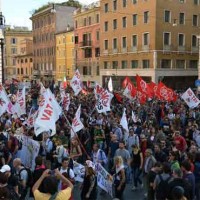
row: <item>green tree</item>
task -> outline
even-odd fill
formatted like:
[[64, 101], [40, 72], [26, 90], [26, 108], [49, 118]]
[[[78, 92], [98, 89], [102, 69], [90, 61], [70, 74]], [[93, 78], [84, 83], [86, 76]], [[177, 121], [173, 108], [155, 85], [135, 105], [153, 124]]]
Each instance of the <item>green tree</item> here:
[[81, 8], [82, 6], [82, 5], [79, 1], [75, 0], [68, 0], [67, 2], [63, 2], [62, 5], [64, 5], [72, 7]]

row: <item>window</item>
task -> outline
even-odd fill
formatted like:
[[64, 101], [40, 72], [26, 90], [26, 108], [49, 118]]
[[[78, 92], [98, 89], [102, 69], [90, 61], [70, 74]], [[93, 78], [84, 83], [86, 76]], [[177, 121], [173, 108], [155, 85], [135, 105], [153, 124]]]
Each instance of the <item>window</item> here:
[[31, 57], [30, 60], [31, 63], [33, 61]]
[[170, 23], [171, 21], [171, 12], [167, 10], [165, 10], [164, 15], [164, 22], [166, 22]]
[[178, 37], [178, 45], [180, 46], [184, 46], [184, 41], [185, 43], [184, 39], [185, 41], [184, 34], [179, 34]]
[[25, 63], [27, 63], [27, 57], [25, 60]]
[[88, 25], [91, 25], [92, 24], [92, 20], [90, 16], [88, 19]]
[[126, 60], [122, 60], [121, 65], [122, 70], [123, 69], [127, 68], [127, 61]]
[[198, 67], [198, 60], [190, 60], [189, 63], [189, 68], [192, 68], [197, 69]]
[[143, 36], [143, 44], [144, 46], [149, 45], [149, 33], [144, 33]]
[[184, 24], [185, 22], [185, 14], [184, 13], [180, 13], [179, 16], [179, 24]]
[[104, 12], [107, 13], [108, 11], [108, 3], [104, 4]]
[[99, 21], [99, 14], [96, 14], [96, 23], [99, 23], [100, 19]]
[[113, 29], [117, 29], [117, 19], [114, 19], [113, 22]]
[[85, 17], [84, 19], [84, 26], [88, 25], [87, 24], [87, 21]]
[[133, 35], [132, 38], [132, 46], [135, 47], [137, 46], [137, 35]]
[[17, 73], [19, 76], [20, 72], [20, 69], [18, 67], [17, 69]]
[[16, 58], [12, 59], [12, 65], [15, 66], [16, 64], [16, 59], [14, 59]]
[[88, 72], [87, 67], [87, 66], [83, 66], [83, 75], [87, 75], [87, 70]]
[[85, 53], [84, 57], [85, 55], [85, 58], [91, 58], [92, 56], [92, 49], [90, 48], [86, 48], [84, 52]]
[[108, 21], [104, 22], [104, 31], [107, 32], [108, 30]]
[[150, 61], [148, 60], [142, 60], [142, 62], [143, 66], [142, 64], [143, 68], [149, 68], [150, 66]]
[[127, 46], [127, 44], [126, 37], [122, 37], [122, 48], [126, 48]]
[[128, 18], [124, 17], [122, 19], [122, 27], [125, 28], [126, 28], [127, 24], [127, 19]]
[[96, 40], [99, 41], [100, 37], [100, 32], [98, 30], [96, 33]]
[[100, 70], [99, 66], [97, 66], [96, 71], [96, 75], [99, 76], [100, 74]]
[[192, 35], [192, 47], [197, 47], [197, 43], [198, 41], [196, 35]]
[[23, 74], [23, 68], [21, 68], [21, 74]]
[[123, 4], [124, 9], [127, 5], [127, 0], [122, 0]]
[[75, 28], [79, 27], [78, 26], [78, 23], [76, 19], [75, 24]]
[[104, 61], [104, 69], [108, 69], [108, 62], [106, 61]]
[[138, 68], [138, 60], [132, 60], [131, 63], [131, 68]]
[[137, 2], [137, 0], [132, 0], [133, 4], [136, 4]]
[[184, 3], [186, 1], [184, 0], [178, 0], [181, 2], [179, 3]]
[[171, 43], [170, 39], [171, 41], [170, 34], [171, 33], [165, 32], [163, 36], [165, 38], [163, 40], [164, 46], [169, 46]]
[[198, 16], [197, 15], [193, 15], [193, 26], [198, 26]]
[[21, 63], [23, 63], [23, 59], [21, 59]]
[[185, 60], [176, 60], [176, 68], [180, 69], [184, 69], [185, 67]]
[[161, 68], [171, 68], [171, 60], [169, 59], [162, 59], [161, 62]]
[[113, 41], [113, 49], [117, 49], [117, 38], [114, 38]]
[[144, 12], [144, 23], [148, 23], [149, 19], [149, 11], [145, 11], [147, 12]]
[[98, 47], [99, 48], [95, 48], [95, 57], [99, 57], [100, 55], [100, 48]]
[[197, 5], [199, 4], [199, 0], [194, 0], [194, 4]]
[[104, 40], [104, 49], [107, 50], [108, 50], [108, 40]]
[[114, 0], [113, 3], [113, 10], [116, 11], [117, 9], [117, 0]]
[[112, 61], [112, 69], [117, 69], [118, 67], [118, 61]]
[[133, 14], [133, 25], [137, 25], [137, 14]]
[[11, 54], [17, 54], [17, 48], [11, 48]]
[[11, 38], [11, 44], [17, 44], [17, 38]]

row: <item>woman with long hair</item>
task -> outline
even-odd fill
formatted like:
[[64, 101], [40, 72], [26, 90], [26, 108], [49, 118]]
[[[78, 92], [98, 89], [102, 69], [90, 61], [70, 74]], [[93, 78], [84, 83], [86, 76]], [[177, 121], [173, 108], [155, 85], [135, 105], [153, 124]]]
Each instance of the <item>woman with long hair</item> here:
[[83, 182], [81, 188], [82, 189], [81, 194], [81, 200], [96, 200], [97, 196], [97, 181], [96, 177], [95, 168], [92, 162], [93, 161], [88, 160], [86, 161], [85, 170], [85, 174]]
[[123, 158], [120, 156], [116, 156], [114, 159], [114, 166], [115, 170], [114, 179], [115, 195], [115, 198], [117, 198], [121, 200], [123, 195], [123, 192], [125, 188], [126, 182], [125, 171], [123, 162]]

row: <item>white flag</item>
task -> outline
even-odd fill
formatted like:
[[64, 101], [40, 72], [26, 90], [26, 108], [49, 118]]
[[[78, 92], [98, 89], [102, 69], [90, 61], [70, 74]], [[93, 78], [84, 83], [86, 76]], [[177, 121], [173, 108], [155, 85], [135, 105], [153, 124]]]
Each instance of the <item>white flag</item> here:
[[32, 108], [29, 113], [28, 120], [27, 118], [26, 122], [29, 128], [32, 128], [33, 127], [38, 114], [38, 110], [36, 111], [32, 111]]
[[108, 84], [108, 88], [111, 93], [113, 90], [112, 78], [110, 77]]
[[181, 97], [186, 103], [187, 104], [189, 108], [194, 108], [198, 106], [200, 102], [200, 101], [195, 95], [191, 89], [192, 88], [188, 88], [184, 94], [183, 92], [183, 95]]
[[78, 68], [75, 73], [75, 74], [70, 82], [70, 86], [71, 86], [73, 90], [75, 95], [78, 95], [79, 93], [82, 89], [82, 82], [80, 78], [80, 74], [78, 70]]
[[51, 130], [53, 135], [56, 131], [56, 126], [55, 124], [58, 119], [59, 119], [59, 115], [61, 114], [61, 109], [50, 90], [47, 89], [47, 90], [44, 95], [44, 101], [40, 108], [37, 118], [35, 121], [34, 128], [36, 136], [45, 131], [47, 131]]
[[113, 97], [113, 94], [109, 93], [108, 90], [107, 90], [103, 88], [98, 84], [96, 84], [96, 86], [94, 90], [95, 94], [96, 102], [96, 108], [99, 114], [100, 113], [110, 111], [110, 104]]
[[23, 87], [23, 88], [20, 92], [19, 89], [17, 93], [16, 104], [20, 105], [19, 106], [19, 109], [17, 109], [17, 115], [20, 116], [24, 114], [26, 114], [26, 106], [25, 91], [25, 87]]
[[124, 129], [128, 132], [129, 131], [128, 128], [128, 124], [126, 114], [126, 110], [124, 107], [124, 111], [121, 119], [120, 124], [123, 128]]
[[81, 109], [81, 104], [78, 109], [72, 122], [71, 133], [71, 137], [74, 137], [77, 132], [84, 128], [84, 127], [80, 119]]
[[137, 122], [137, 118], [134, 112], [132, 110], [132, 119], [135, 124]]
[[0, 116], [5, 112], [8, 110], [8, 106], [10, 102], [10, 100], [7, 96], [6, 92], [1, 84], [0, 85]]

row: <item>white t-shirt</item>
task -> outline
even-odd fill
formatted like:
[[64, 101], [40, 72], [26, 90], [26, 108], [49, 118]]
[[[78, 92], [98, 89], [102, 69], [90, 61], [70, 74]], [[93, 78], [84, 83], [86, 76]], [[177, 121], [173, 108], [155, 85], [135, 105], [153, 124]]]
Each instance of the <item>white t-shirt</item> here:
[[[69, 176], [72, 180], [75, 176], [74, 173], [72, 169], [70, 169], [69, 172]], [[66, 172], [67, 174], [68, 169], [63, 169], [61, 166], [60, 173], [62, 174]]]

